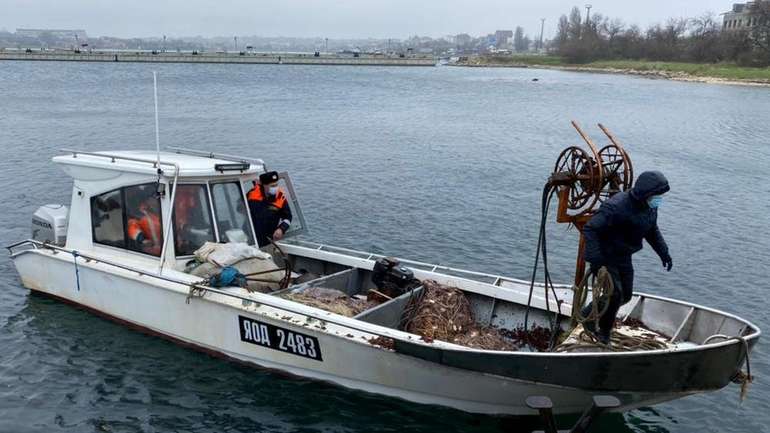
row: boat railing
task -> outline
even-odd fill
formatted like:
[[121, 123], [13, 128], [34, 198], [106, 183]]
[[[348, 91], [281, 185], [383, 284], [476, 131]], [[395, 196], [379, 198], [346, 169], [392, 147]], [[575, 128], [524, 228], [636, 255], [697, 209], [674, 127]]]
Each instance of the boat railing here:
[[[84, 259], [88, 262], [100, 263], [144, 276], [175, 284], [182, 285], [190, 289], [188, 299], [194, 296], [194, 291], [209, 292], [248, 302], [252, 302], [282, 311], [303, 316], [331, 324], [380, 337], [391, 338], [400, 337], [394, 333], [402, 334], [404, 332], [370, 324], [366, 327], [358, 326], [353, 319], [341, 321], [327, 315], [322, 315], [311, 312], [298, 310], [271, 302], [267, 299], [258, 299], [204, 285], [198, 282], [190, 282], [165, 275], [104, 259], [63, 247], [31, 239], [27, 239], [5, 247], [13, 258], [26, 253], [41, 249], [47, 249], [52, 251], [56, 254], [61, 252], [72, 255], [76, 265], [79, 257]], [[732, 337], [729, 341], [713, 342], [709, 340], [718, 336], [711, 336], [699, 346], [712, 345], [722, 345], [730, 343], [732, 339], [739, 338], [743, 341], [744, 337]], [[543, 353], [525, 352], [532, 355], [560, 355], [565, 356], [580, 355], [580, 353], [563, 352], [559, 353], [549, 352]], [[721, 312], [717, 312], [722, 315], [735, 318], [754, 328], [752, 335], [747, 337], [755, 337], [759, 335], [759, 329], [737, 317]], [[634, 352], [611, 352], [611, 354], [618, 356], [629, 354]], [[13, 251], [24, 245], [31, 246], [28, 250]], [[691, 306], [716, 312], [717, 311], [699, 306], [691, 305]], [[382, 328], [386, 331], [372, 329], [372, 327]], [[348, 250], [344, 248], [333, 247], [339, 250]], [[325, 246], [317, 244], [319, 250]], [[413, 344], [421, 344], [418, 342], [409, 342]], [[300, 241], [306, 243], [311, 243], [306, 241]], [[656, 349], [649, 352], [656, 352]], [[329, 246], [324, 247], [328, 250]]]
[[[410, 267], [414, 267], [432, 272], [443, 272], [459, 277], [475, 281], [499, 286], [505, 282], [529, 286], [532, 282], [528, 281], [499, 275], [468, 270], [437, 264], [405, 259], [398, 257], [399, 262]], [[299, 239], [284, 240], [284, 242], [313, 249], [320, 251], [335, 252], [354, 255], [369, 260], [375, 260], [387, 256], [380, 254], [372, 253], [341, 247], [327, 245]], [[571, 289], [571, 285], [561, 284], [555, 284], [554, 287], [562, 289]], [[536, 282], [534, 286], [542, 288], [545, 284]]]
[[236, 156], [192, 149], [177, 147], [167, 147], [166, 149], [174, 153], [185, 155], [203, 157], [213, 159], [217, 159], [234, 162], [243, 163], [253, 163], [261, 166], [263, 171], [267, 171], [265, 162], [261, 159]]
[[155, 168], [159, 168], [158, 164], [164, 166], [173, 167], [176, 175], [180, 169], [177, 163], [154, 159], [140, 158], [110, 153], [96, 152], [83, 151], [68, 149], [61, 149], [62, 152], [71, 153], [74, 159], [79, 155], [83, 155], [108, 159], [113, 163], [117, 162], [118, 160], [143, 163], [152, 165]]

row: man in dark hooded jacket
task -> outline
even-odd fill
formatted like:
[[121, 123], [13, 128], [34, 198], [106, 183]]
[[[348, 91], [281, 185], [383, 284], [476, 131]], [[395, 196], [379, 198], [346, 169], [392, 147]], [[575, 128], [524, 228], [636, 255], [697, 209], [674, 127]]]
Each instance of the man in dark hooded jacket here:
[[[642, 239], [646, 240], [660, 258], [666, 271], [671, 271], [672, 261], [665, 241], [657, 225], [657, 212], [663, 196], [670, 189], [667, 179], [660, 171], [648, 171], [641, 174], [630, 191], [617, 193], [606, 201], [584, 227], [583, 232], [585, 240], [585, 260], [590, 263], [590, 272], [594, 274], [602, 267], [606, 267], [613, 280], [615, 289], [606, 311], [599, 319], [599, 331], [593, 329], [593, 322], [585, 322], [586, 330], [592, 333], [603, 343], [608, 343], [611, 331], [620, 306], [630, 301], [633, 293], [633, 276], [634, 272], [631, 256], [642, 248]], [[591, 312], [590, 304], [583, 309], [584, 316]], [[599, 305], [600, 311], [604, 305]]]

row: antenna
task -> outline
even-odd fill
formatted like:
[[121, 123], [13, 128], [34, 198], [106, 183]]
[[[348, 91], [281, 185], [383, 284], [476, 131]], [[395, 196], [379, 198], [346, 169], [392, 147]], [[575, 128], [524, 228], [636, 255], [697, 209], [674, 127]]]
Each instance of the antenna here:
[[155, 121], [155, 136], [156, 140], [157, 162], [157, 167], [159, 176], [161, 172], [160, 163], [160, 154], [159, 131], [159, 123], [158, 106], [157, 83], [157, 72], [153, 70], [154, 95]]

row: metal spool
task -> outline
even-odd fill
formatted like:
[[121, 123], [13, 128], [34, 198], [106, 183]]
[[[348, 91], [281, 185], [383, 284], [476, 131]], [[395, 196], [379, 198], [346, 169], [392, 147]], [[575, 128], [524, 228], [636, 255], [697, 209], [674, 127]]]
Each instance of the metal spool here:
[[631, 187], [633, 176], [631, 163], [625, 151], [621, 148], [614, 144], [609, 144], [601, 149], [599, 152], [603, 170], [602, 184], [599, 193], [599, 199], [601, 203], [618, 192], [625, 191]]
[[554, 170], [554, 176], [562, 177], [559, 182], [562, 188], [568, 188], [566, 207], [571, 214], [579, 215], [593, 208], [599, 198], [598, 192], [601, 190], [597, 187], [601, 184], [601, 170], [594, 160], [588, 153], [578, 146], [571, 146], [562, 151], [557, 159]]

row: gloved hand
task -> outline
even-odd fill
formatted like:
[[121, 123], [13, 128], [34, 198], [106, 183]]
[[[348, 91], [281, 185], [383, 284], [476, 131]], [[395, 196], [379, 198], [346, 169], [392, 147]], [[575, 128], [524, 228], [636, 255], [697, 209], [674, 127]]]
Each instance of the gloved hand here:
[[673, 266], [673, 262], [671, 256], [668, 254], [664, 255], [666, 256], [661, 257], [663, 267], [667, 270], [666, 271], [670, 272]]

